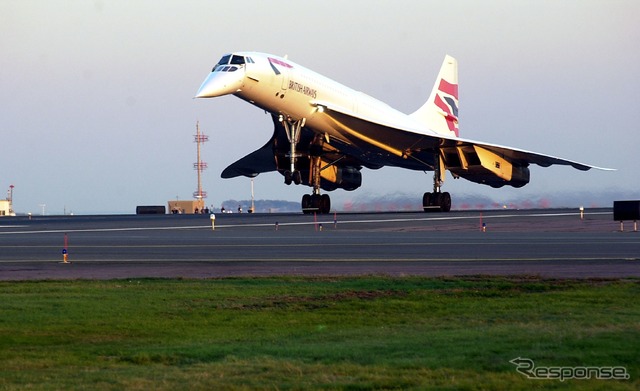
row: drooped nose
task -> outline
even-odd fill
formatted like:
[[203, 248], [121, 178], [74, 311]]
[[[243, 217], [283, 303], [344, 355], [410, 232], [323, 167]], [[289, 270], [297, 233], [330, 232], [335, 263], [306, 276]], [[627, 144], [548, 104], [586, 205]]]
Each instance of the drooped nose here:
[[243, 85], [244, 73], [243, 68], [234, 68], [236, 69], [223, 71], [219, 70], [210, 73], [201, 85], [195, 97], [198, 98], [208, 98], [232, 94], [239, 91]]

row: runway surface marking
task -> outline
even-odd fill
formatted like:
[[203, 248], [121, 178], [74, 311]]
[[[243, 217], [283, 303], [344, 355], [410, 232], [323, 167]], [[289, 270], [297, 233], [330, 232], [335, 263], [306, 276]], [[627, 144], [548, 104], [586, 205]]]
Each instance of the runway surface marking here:
[[[489, 262], [493, 263], [512, 262], [520, 262], [524, 263], [537, 262], [556, 262], [574, 261], [578, 262], [601, 261], [621, 261], [633, 263], [640, 260], [639, 258], [601, 257], [592, 258], [590, 257], [578, 258], [574, 257], [518, 258], [513, 257], [505, 258], [498, 258], [492, 257], [490, 258], [388, 258], [382, 259], [360, 258], [334, 258], [330, 259], [322, 258], [297, 258], [293, 259], [273, 258], [220, 258], [204, 259], [182, 258], [160, 259], [156, 258], [150, 259], [135, 259], [135, 263], [169, 263], [176, 262], [212, 264], [221, 263], [286, 263], [290, 264], [305, 263], [323, 263], [327, 264], [334, 263], [387, 263], [402, 262], [406, 263], [443, 262], [458, 262], [462, 263]], [[90, 264], [117, 263], [126, 264], [132, 261], [124, 259], [103, 259], [99, 260], [76, 260], [69, 262], [69, 265], [76, 264]], [[7, 264], [58, 263], [63, 264], [59, 260], [51, 258], [53, 260], [0, 260], [0, 264], [7, 263]]]
[[[276, 221], [272, 223], [244, 224], [215, 225], [215, 229], [234, 228], [244, 228], [273, 227], [277, 225], [281, 227], [289, 226], [318, 225], [330, 225], [359, 224], [413, 222], [438, 221], [467, 220], [480, 220], [480, 215], [473, 216], [428, 217], [424, 218], [405, 218], [362, 220], [336, 220], [316, 221], [294, 222], [286, 222], [280, 223]], [[0, 235], [31, 234], [56, 233], [100, 232], [150, 231], [163, 230], [213, 229], [209, 223], [208, 225], [190, 226], [146, 227], [108, 228], [68, 229], [26, 231], [10, 231], [0, 232]], [[511, 214], [483, 216], [484, 220], [500, 218], [529, 217], [551, 217], [578, 216], [578, 213], [534, 213], [532, 214]], [[609, 212], [595, 212], [584, 215], [603, 215], [610, 214]], [[16, 228], [16, 226], [11, 226], [11, 228]], [[18, 226], [21, 228], [26, 226]], [[10, 226], [3, 226], [2, 228]]]
[[[530, 240], [526, 241], [522, 240], [505, 242], [494, 242], [486, 243], [479, 241], [453, 241], [447, 242], [441, 241], [436, 243], [430, 242], [389, 242], [367, 243], [288, 243], [281, 244], [271, 243], [248, 244], [246, 243], [238, 244], [153, 244], [111, 245], [75, 244], [69, 245], [69, 248], [162, 248], [231, 248], [235, 247], [244, 248], [259, 248], [263, 247], [278, 248], [295, 248], [314, 247], [326, 245], [331, 246], [338, 245], [342, 247], [370, 247], [407, 246], [422, 247], [449, 246], [471, 245], [478, 246], [496, 246], [503, 247], [523, 245], [541, 241], [544, 243], [551, 243], [566, 246], [580, 245], [587, 246], [596, 246], [610, 243], [609, 239], [594, 240], [592, 239], [587, 242], [581, 241], [568, 241], [564, 240], [554, 241], [548, 238], [544, 238], [540, 240]], [[0, 245], [0, 248], [59, 248], [59, 245]], [[631, 244], [638, 245], [639, 241], [616, 241], [616, 244]], [[328, 238], [319, 236], [313, 238]], [[228, 236], [223, 239], [230, 239]], [[243, 237], [242, 239], [251, 239]]]

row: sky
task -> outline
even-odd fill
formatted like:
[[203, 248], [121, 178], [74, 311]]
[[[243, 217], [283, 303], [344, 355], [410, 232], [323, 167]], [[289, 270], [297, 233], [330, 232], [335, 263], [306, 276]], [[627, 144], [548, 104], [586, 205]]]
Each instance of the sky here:
[[[251, 184], [249, 178], [221, 179], [219, 174], [228, 165], [265, 144], [272, 134], [271, 118], [261, 110], [231, 95], [212, 99], [192, 99], [198, 88], [220, 56], [231, 51], [258, 51], [287, 56], [295, 62], [385, 102], [403, 112], [410, 113], [426, 102], [445, 54], [459, 59], [460, 137], [549, 154], [618, 171], [578, 171], [566, 166], [531, 167], [531, 182], [520, 190], [509, 187], [495, 189], [448, 176], [443, 190], [451, 192], [455, 209], [457, 200], [489, 199], [503, 204], [511, 201], [550, 206], [610, 206], [613, 199], [640, 198], [640, 49], [640, 3], [634, 0], [524, 1], [382, 1], [376, 0], [324, 1], [178, 1], [0, 0], [0, 191], [14, 185], [14, 209], [20, 213], [48, 214], [135, 213], [136, 205], [164, 205], [171, 199], [189, 200], [198, 186], [193, 164], [196, 160], [196, 121], [211, 140], [202, 146], [202, 160], [209, 163], [202, 180], [207, 204], [218, 207], [226, 200], [251, 198]], [[363, 186], [354, 192], [332, 191], [332, 205], [339, 210], [365, 200], [414, 198], [419, 208], [423, 193], [432, 188], [432, 174], [393, 168], [363, 169]], [[274, 172], [259, 175], [254, 181], [255, 198], [299, 201], [310, 187], [284, 185], [282, 176]]]

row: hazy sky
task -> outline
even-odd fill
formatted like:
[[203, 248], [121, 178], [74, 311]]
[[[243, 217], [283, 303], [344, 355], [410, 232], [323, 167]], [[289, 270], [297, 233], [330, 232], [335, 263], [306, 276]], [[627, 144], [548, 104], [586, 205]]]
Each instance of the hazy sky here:
[[[14, 208], [19, 212], [41, 213], [41, 204], [46, 204], [46, 214], [77, 213], [134, 213], [136, 205], [165, 205], [168, 199], [190, 199], [196, 188], [196, 146], [193, 140], [196, 121], [211, 140], [202, 149], [203, 159], [210, 165], [203, 178], [208, 203], [217, 206], [224, 200], [250, 198], [250, 179], [220, 180], [220, 172], [229, 164], [263, 145], [273, 133], [270, 116], [233, 96], [199, 100], [191, 99], [215, 62], [227, 51], [253, 50], [289, 56], [291, 60], [373, 96], [408, 114], [418, 108], [428, 96], [445, 53], [459, 60], [460, 98], [460, 133], [462, 137], [516, 147], [619, 170], [615, 172], [578, 171], [569, 167], [531, 168], [531, 183], [521, 189], [496, 189], [448, 177], [444, 188], [455, 196], [479, 195], [499, 200], [521, 197], [550, 197], [556, 193], [577, 194], [575, 205], [589, 202], [590, 195], [606, 192], [611, 197], [640, 197], [640, 22], [640, 2], [634, 0], [572, 1], [211, 1], [58, 1], [0, 0], [0, 191], [14, 184]], [[390, 168], [375, 171], [363, 169], [363, 186], [354, 192], [336, 191], [331, 193], [335, 208], [362, 198], [407, 194], [420, 202], [423, 192], [431, 189], [432, 174]], [[255, 178], [256, 198], [298, 201], [311, 188], [284, 185], [281, 174], [267, 173]]]

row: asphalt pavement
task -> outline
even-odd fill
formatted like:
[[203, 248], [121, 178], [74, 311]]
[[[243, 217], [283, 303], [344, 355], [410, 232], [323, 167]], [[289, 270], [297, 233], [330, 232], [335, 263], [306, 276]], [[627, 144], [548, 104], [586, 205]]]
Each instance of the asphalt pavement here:
[[[0, 280], [69, 279], [83, 278], [96, 279], [158, 277], [210, 278], [234, 276], [309, 275], [364, 275], [369, 274], [443, 276], [479, 275], [532, 275], [555, 278], [607, 278], [640, 277], [640, 233], [633, 231], [633, 222], [627, 222], [622, 233], [609, 208], [586, 211], [582, 218], [577, 210], [510, 211], [506, 210], [439, 213], [404, 213], [336, 214], [321, 216], [294, 214], [216, 214], [214, 223], [208, 215], [140, 215], [7, 217], [0, 219]], [[68, 263], [63, 263], [65, 250]]]

